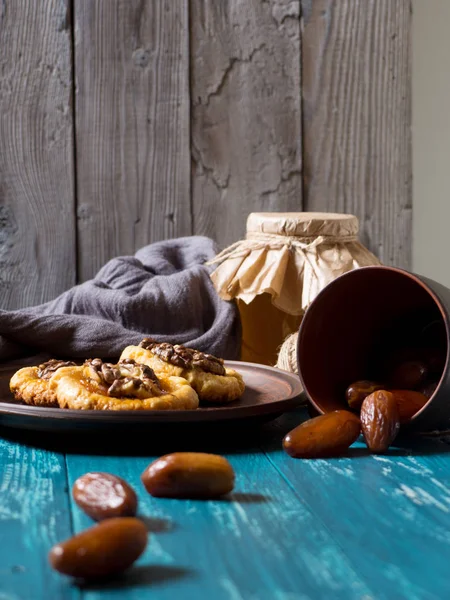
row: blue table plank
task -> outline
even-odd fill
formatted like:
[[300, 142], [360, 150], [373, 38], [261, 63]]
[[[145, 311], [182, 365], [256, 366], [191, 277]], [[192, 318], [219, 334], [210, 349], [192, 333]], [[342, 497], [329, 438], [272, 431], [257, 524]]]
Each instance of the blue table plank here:
[[61, 539], [71, 536], [70, 513], [67, 494], [67, 483], [64, 456], [43, 450], [33, 449], [20, 444], [0, 439], [0, 600], [27, 600], [42, 599], [77, 600], [80, 595], [77, 589], [67, 587], [60, 577], [49, 569], [47, 554], [52, 545]]
[[450, 597], [450, 583], [448, 561], [450, 553], [450, 445], [437, 441], [429, 441], [416, 438], [405, 441], [406, 446], [393, 448], [387, 456], [371, 456], [363, 443], [357, 443], [351, 450], [349, 457], [325, 460], [297, 460], [289, 458], [280, 451], [278, 440], [273, 442], [270, 449], [264, 448], [269, 459], [284, 477], [301, 502], [307, 505], [329, 532], [353, 566], [368, 583], [378, 600], [386, 599], [431, 600]]
[[[110, 472], [123, 477], [133, 485], [139, 494], [140, 514], [148, 518], [151, 540], [147, 552], [124, 580], [104, 586], [92, 586], [84, 589], [83, 600], [105, 600], [115, 598], [172, 600], [176, 598], [195, 598], [199, 600], [286, 600], [355, 599], [372, 598], [371, 592], [324, 527], [298, 498], [262, 452], [227, 455], [237, 474], [236, 489], [229, 501], [197, 501], [154, 499], [146, 493], [140, 481], [140, 474], [154, 457], [113, 457], [69, 455], [67, 460], [70, 483], [87, 471], [97, 470]], [[74, 505], [73, 520], [77, 531], [89, 526], [92, 522]]]
[[[123, 456], [132, 440], [119, 440], [110, 449], [104, 441], [91, 445], [84, 435], [50, 444], [48, 435], [21, 432], [0, 441], [0, 600], [69, 600], [150, 599], [285, 600], [347, 599], [368, 600], [435, 600], [450, 597], [450, 587], [447, 578], [450, 537], [450, 446], [442, 442], [415, 439], [402, 442], [387, 456], [370, 456], [361, 442], [351, 449], [350, 457], [330, 460], [294, 460], [281, 451], [282, 435], [306, 416], [296, 412], [267, 427], [259, 437], [232, 435], [215, 443], [190, 435], [180, 448], [179, 439], [169, 438], [165, 448], [148, 449], [150, 440], [141, 439], [146, 449]], [[90, 470], [102, 470], [118, 474], [130, 482], [140, 494], [140, 516], [146, 518], [151, 535], [149, 548], [134, 568], [113, 582], [77, 587], [74, 582], [49, 570], [46, 552], [54, 543], [71, 535], [71, 518], [76, 532], [93, 524], [70, 499], [67, 489], [77, 477]], [[229, 501], [196, 502], [150, 498], [140, 482], [140, 474], [149, 462], [167, 450], [189, 449], [220, 452], [228, 456], [237, 473], [236, 488]]]

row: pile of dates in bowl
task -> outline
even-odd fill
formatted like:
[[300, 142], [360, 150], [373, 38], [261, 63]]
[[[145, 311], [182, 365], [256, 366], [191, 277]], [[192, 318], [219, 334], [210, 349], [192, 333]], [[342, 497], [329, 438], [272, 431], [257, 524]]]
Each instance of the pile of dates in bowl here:
[[[444, 370], [447, 351], [445, 333], [441, 323], [434, 322], [423, 328], [419, 338], [415, 340], [399, 336], [397, 345], [390, 340], [389, 345], [382, 340], [375, 347], [368, 371], [372, 377], [349, 382], [344, 394], [346, 409], [332, 411], [304, 422], [286, 435], [283, 441], [283, 448], [293, 458], [323, 458], [343, 455], [362, 433], [369, 450], [374, 453], [385, 453], [394, 441], [402, 424], [406, 423], [426, 405], [435, 392]], [[386, 347], [391, 348], [388, 353]]]

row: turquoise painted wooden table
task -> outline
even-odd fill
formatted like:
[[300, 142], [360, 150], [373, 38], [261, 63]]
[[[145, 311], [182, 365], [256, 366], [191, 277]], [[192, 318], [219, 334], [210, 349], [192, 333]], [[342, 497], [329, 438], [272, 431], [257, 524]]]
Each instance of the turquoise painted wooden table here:
[[[450, 598], [450, 446], [440, 440], [403, 439], [387, 456], [370, 456], [362, 443], [355, 444], [346, 458], [323, 460], [294, 460], [282, 452], [280, 444], [283, 434], [307, 416], [298, 410], [256, 430], [215, 433], [203, 438], [188, 431], [156, 447], [155, 439], [93, 438], [84, 433], [77, 439], [4, 429], [0, 429], [0, 600], [108, 600], [176, 599], [221, 600], [396, 599], [421, 600]], [[144, 555], [127, 574], [106, 584], [79, 585], [50, 570], [46, 557], [50, 546], [93, 523], [72, 503], [69, 491], [75, 479], [90, 470], [113, 472], [129, 481], [139, 493], [140, 514], [147, 522], [151, 540]], [[191, 449], [225, 453], [237, 473], [235, 492], [227, 500], [202, 502], [150, 498], [140, 483], [140, 474], [151, 460], [168, 450]]]

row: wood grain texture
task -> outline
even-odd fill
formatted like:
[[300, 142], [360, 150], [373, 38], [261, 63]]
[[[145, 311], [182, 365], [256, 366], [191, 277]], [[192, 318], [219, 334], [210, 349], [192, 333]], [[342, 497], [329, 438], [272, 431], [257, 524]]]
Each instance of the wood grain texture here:
[[[163, 600], [177, 598], [196, 598], [200, 600], [246, 600], [250, 598], [261, 600], [280, 600], [332, 598], [346, 600], [372, 597], [369, 590], [325, 529], [299, 501], [288, 485], [262, 453], [249, 451], [228, 456], [237, 474], [235, 491], [228, 499], [213, 501], [174, 500], [153, 498], [145, 492], [139, 475], [155, 457], [117, 457], [68, 455], [67, 460], [70, 485], [86, 471], [106, 471], [124, 477], [139, 494], [139, 515], [145, 517], [150, 531], [150, 543], [145, 553], [119, 586], [113, 582], [106, 590], [99, 586], [88, 588], [83, 593], [84, 600], [107, 600], [118, 597], [134, 600], [145, 598]], [[79, 530], [93, 523], [77, 506], [72, 505], [75, 529]]]
[[[62, 598], [92, 600], [154, 598], [160, 600], [195, 597], [201, 600], [248, 600], [346, 599], [365, 600], [438, 600], [449, 597], [448, 565], [450, 497], [450, 444], [415, 437], [398, 442], [385, 456], [371, 456], [361, 442], [354, 445], [346, 458], [323, 460], [294, 460], [281, 451], [281, 439], [286, 432], [307, 417], [305, 411], [296, 411], [259, 430], [246, 429], [193, 437], [191, 429], [171, 438], [131, 438], [124, 436], [43, 436], [35, 432], [0, 429], [0, 434], [10, 440], [0, 440], [0, 571], [2, 600]], [[92, 522], [67, 496], [75, 479], [89, 471], [106, 471], [124, 477], [139, 493], [139, 516], [145, 519], [151, 536], [147, 551], [127, 574], [111, 581], [85, 583], [78, 589], [71, 580], [50, 572], [44, 560], [46, 548], [68, 535], [71, 512], [75, 532], [90, 526]], [[237, 475], [235, 489], [228, 499], [213, 501], [189, 501], [152, 498], [145, 492], [139, 476], [153, 458], [171, 449], [222, 453], [231, 461]], [[66, 451], [67, 487], [61, 450]], [[49, 450], [30, 449], [31, 443]]]
[[26, 0], [3, 0], [0, 4], [0, 281], [0, 305], [2, 309], [15, 308], [39, 303], [52, 298], [75, 282], [75, 230], [74, 207], [73, 129], [71, 104], [72, 90], [70, 22], [67, 4], [64, 0], [50, 0], [46, 2], [30, 2]]
[[133, 253], [138, 248], [150, 242], [191, 233], [190, 182], [188, 16], [187, 0], [157, 2], [149, 0], [74, 0], [75, 26], [77, 191], [78, 195], [78, 262], [80, 279], [85, 280], [91, 277], [105, 261], [114, 256]]
[[67, 584], [60, 575], [51, 570], [46, 557], [52, 545], [71, 536], [70, 513], [67, 494], [67, 483], [64, 456], [43, 450], [33, 449], [17, 443], [0, 440], [0, 600], [41, 600], [53, 598], [60, 600], [75, 600], [79, 598], [78, 590]]
[[[447, 556], [450, 543], [448, 528], [450, 509], [450, 445], [441, 442], [421, 440], [419, 436], [406, 440], [398, 440], [385, 456], [370, 454], [363, 442], [358, 442], [351, 448], [347, 457], [325, 460], [302, 460], [290, 459], [281, 451], [275, 436], [271, 449], [266, 445], [262, 448], [272, 463], [286, 479], [302, 504], [313, 512], [319, 522], [325, 526], [331, 537], [339, 546], [357, 573], [368, 583], [376, 600], [390, 600], [394, 598], [413, 600], [435, 600], [448, 597], [450, 593]], [[305, 418], [297, 418], [296, 424]]]
[[191, 7], [192, 195], [195, 233], [212, 236], [222, 247], [243, 237], [247, 214], [253, 211], [267, 211], [302, 210], [301, 182], [300, 47], [299, 1], [293, 0], [231, 0], [227, 2], [210, 2], [203, 0], [191, 0]]
[[316, 210], [355, 213], [360, 219], [362, 241], [385, 263], [407, 268], [411, 266], [412, 197], [411, 132], [411, 51], [410, 46], [411, 0], [301, 0], [303, 29], [302, 40], [302, 63], [304, 206], [309, 212]]

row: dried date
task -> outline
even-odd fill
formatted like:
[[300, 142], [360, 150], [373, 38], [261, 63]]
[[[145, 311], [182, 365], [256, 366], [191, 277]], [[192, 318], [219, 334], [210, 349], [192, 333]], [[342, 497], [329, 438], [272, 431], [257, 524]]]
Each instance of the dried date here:
[[133, 564], [146, 548], [148, 536], [147, 529], [143, 522], [133, 517], [125, 517], [106, 520], [54, 546], [49, 553], [49, 562], [53, 568], [63, 574], [77, 578], [88, 579], [102, 578], [122, 572]]
[[166, 455], [151, 463], [143, 473], [141, 479], [148, 493], [157, 497], [182, 498], [214, 498], [222, 496], [232, 491], [234, 484], [235, 475], [232, 467], [228, 460], [221, 456], [213, 454], [189, 452], [179, 452]]
[[369, 395], [374, 392], [385, 388], [382, 384], [367, 380], [361, 380], [353, 383], [347, 388], [346, 393], [346, 399], [348, 404], [351, 408], [355, 410], [359, 410], [365, 398]]
[[137, 508], [137, 498], [136, 494], [129, 484], [122, 479], [114, 475], [100, 472], [90, 472], [77, 479], [74, 484], [72, 490], [73, 497], [77, 505], [87, 514], [93, 519], [98, 521], [109, 518], [118, 517], [135, 516]]
[[283, 450], [293, 458], [318, 458], [339, 456], [346, 452], [350, 445], [354, 443], [360, 434], [361, 424], [357, 416], [346, 410], [337, 410], [311, 419], [303, 423], [287, 434], [283, 440]]
[[419, 388], [426, 380], [428, 373], [427, 365], [422, 360], [409, 360], [398, 364], [393, 370], [390, 379], [391, 387], [395, 389], [403, 389], [414, 390]]
[[362, 404], [360, 415], [362, 429], [367, 446], [373, 453], [382, 453], [386, 451], [394, 440], [399, 430], [400, 420], [399, 411], [393, 394], [388, 391], [382, 390], [375, 392], [367, 397]]
[[421, 392], [410, 390], [391, 390], [391, 392], [397, 405], [400, 423], [404, 423], [408, 421], [428, 402], [428, 398]]

